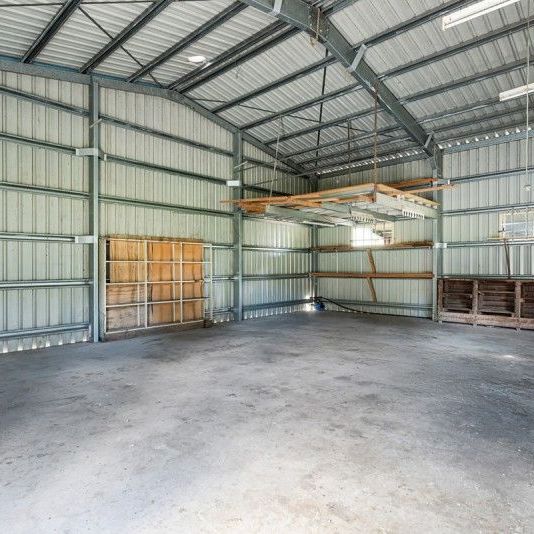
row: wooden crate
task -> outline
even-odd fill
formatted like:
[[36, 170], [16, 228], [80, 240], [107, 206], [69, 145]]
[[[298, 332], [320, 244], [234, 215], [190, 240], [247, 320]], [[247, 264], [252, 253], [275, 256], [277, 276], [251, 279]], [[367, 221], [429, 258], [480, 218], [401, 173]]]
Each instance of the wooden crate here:
[[101, 292], [102, 307], [101, 314], [102, 331], [105, 338], [108, 334], [146, 330], [151, 328], [196, 323], [203, 323], [205, 316], [204, 243], [184, 240], [110, 237], [101, 240], [101, 253], [103, 265], [101, 269], [101, 278], [106, 280]]
[[444, 321], [516, 328], [534, 329], [534, 281], [507, 279], [459, 279], [443, 278], [438, 281], [438, 320]]

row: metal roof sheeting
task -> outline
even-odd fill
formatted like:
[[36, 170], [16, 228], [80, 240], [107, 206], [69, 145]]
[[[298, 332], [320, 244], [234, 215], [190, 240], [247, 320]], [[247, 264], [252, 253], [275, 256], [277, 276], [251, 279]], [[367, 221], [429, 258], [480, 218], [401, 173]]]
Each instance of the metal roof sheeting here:
[[44, 29], [48, 20], [52, 18], [57, 10], [57, 6], [47, 6], [43, 2], [43, 6], [33, 7], [16, 7], [16, 4], [23, 3], [25, 0], [16, 0], [9, 3], [15, 5], [12, 7], [2, 7], [0, 11], [0, 54], [15, 57], [22, 57], [27, 50]]
[[298, 34], [266, 52], [240, 65], [190, 93], [190, 97], [197, 98], [212, 99], [225, 102], [257, 88], [276, 79], [289, 74], [301, 68], [309, 65], [325, 57], [325, 48], [321, 45], [311, 46], [309, 38], [302, 34]]
[[[271, 18], [252, 8], [247, 8], [211, 32], [205, 37], [199, 40], [154, 70], [155, 77], [164, 84], [169, 84], [198, 67], [187, 59], [191, 56], [200, 55], [205, 56], [208, 62], [225, 50], [246, 39], [272, 22]], [[213, 2], [193, 2], [197, 4], [210, 4]], [[171, 45], [177, 41], [176, 35]], [[134, 39], [128, 44], [132, 47]], [[182, 20], [178, 23], [183, 25]]]
[[[525, 69], [513, 66], [525, 58], [527, 0], [509, 6], [445, 31], [441, 27], [441, 17], [431, 13], [451, 3], [443, 0], [356, 0], [340, 3], [341, 8], [330, 19], [353, 46], [370, 43], [364, 58], [379, 76], [387, 75], [383, 81], [428, 133], [436, 128], [438, 140], [471, 135], [477, 128], [508, 127], [515, 120], [522, 122], [523, 117], [517, 103], [501, 105], [497, 99], [500, 92], [525, 83]], [[282, 84], [272, 86], [274, 82], [325, 60], [326, 48], [300, 32], [235, 64], [230, 61], [219, 74], [191, 89], [187, 94], [205, 107], [217, 111], [217, 106], [248, 96], [219, 114], [240, 128], [298, 105], [307, 105], [303, 108], [247, 130], [250, 134], [273, 145], [278, 137], [301, 132], [301, 135], [282, 140], [278, 148], [283, 154], [313, 148], [318, 144], [341, 142], [346, 136], [346, 120], [352, 115], [373, 109], [373, 100], [365, 90], [357, 88], [321, 103], [322, 95], [358, 84], [345, 68], [334, 62]], [[175, 1], [142, 27], [96, 67], [98, 73], [125, 79], [234, 4], [230, 0]], [[78, 69], [150, 6], [150, 2], [90, 0], [82, 3], [36, 57], [36, 62]], [[213, 60], [272, 24], [276, 18], [247, 6], [164, 61], [139, 81], [166, 86], [199, 68], [187, 59], [194, 54]], [[21, 58], [57, 12], [58, 6], [47, 5], [55, 0], [40, 0], [41, 5], [23, 6], [24, 0], [9, 0], [9, 8], [0, 3], [0, 55]], [[381, 143], [393, 150], [409, 137], [400, 127], [391, 138], [381, 136]], [[352, 120], [352, 127], [371, 133], [374, 127], [372, 113]], [[343, 144], [320, 149], [319, 156], [329, 156], [333, 162]], [[381, 128], [395, 126], [393, 119], [381, 110], [378, 123]], [[320, 132], [309, 130], [320, 120], [326, 124], [340, 119], [340, 125], [327, 127]], [[358, 153], [369, 149], [368, 137], [352, 143]], [[486, 37], [509, 26], [513, 29], [505, 35], [482, 42]], [[335, 0], [307, 2], [324, 8], [338, 4]], [[494, 76], [492, 71], [507, 65], [514, 67]], [[309, 159], [315, 153], [309, 152], [294, 159], [298, 161]], [[436, 94], [421, 97], [420, 93], [437, 89]], [[466, 79], [484, 73], [483, 80]], [[402, 26], [410, 23], [413, 27], [405, 31]], [[418, 67], [409, 71], [405, 67], [412, 65]], [[406, 148], [414, 144], [406, 141]]]

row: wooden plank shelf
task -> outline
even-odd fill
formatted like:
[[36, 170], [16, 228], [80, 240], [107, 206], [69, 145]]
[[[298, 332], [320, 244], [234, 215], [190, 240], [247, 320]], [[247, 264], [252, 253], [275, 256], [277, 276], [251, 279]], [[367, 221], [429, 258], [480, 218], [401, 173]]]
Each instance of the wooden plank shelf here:
[[332, 278], [344, 278], [367, 279], [432, 279], [433, 276], [431, 272], [409, 273], [379, 273], [375, 272], [367, 273], [343, 272], [313, 272], [309, 274], [313, 277]]
[[433, 243], [430, 241], [419, 241], [415, 242], [393, 243], [388, 245], [376, 246], [366, 246], [354, 247], [350, 245], [345, 245], [341, 244], [337, 245], [327, 245], [315, 247], [310, 250], [321, 253], [334, 253], [357, 252], [364, 252], [370, 249], [374, 252], [392, 250], [429, 249], [433, 247]]

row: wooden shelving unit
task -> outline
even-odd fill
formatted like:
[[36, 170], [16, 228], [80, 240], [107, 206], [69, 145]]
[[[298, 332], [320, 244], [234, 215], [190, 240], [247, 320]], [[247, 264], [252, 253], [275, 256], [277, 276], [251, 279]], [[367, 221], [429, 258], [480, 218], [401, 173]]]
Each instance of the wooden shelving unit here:
[[499, 279], [457, 279], [445, 278], [438, 281], [438, 320], [444, 321], [516, 328], [534, 329], [534, 281], [527, 280]]
[[103, 338], [108, 338], [113, 335], [130, 333], [156, 328], [202, 323], [207, 319], [213, 319], [212, 299], [210, 297], [212, 280], [212, 252], [211, 245], [183, 240], [147, 239], [139, 239], [108, 237], [100, 240], [101, 274], [102, 285], [100, 289], [101, 307], [101, 329]]

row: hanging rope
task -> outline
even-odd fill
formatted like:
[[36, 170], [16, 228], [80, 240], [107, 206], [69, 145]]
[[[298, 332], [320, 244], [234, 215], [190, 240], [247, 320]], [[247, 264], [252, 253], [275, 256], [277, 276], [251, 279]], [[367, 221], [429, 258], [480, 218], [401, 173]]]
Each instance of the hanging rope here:
[[317, 14], [315, 31], [315, 35], [310, 35], [310, 42], [311, 46], [315, 46], [319, 40], [320, 21], [322, 13], [320, 7], [318, 7], [317, 10]]
[[279, 126], [277, 138], [275, 150], [275, 156], [273, 168], [273, 172], [274, 176], [271, 182], [269, 194], [270, 198], [272, 195], [274, 183], [277, 181], [277, 172], [278, 162], [279, 146], [281, 134], [284, 132], [283, 115], [280, 119], [280, 126]]
[[347, 134], [348, 144], [347, 142], [348, 150], [348, 156], [349, 176], [349, 183], [352, 183], [352, 171], [351, 162], [352, 158], [351, 149], [351, 122], [350, 119], [347, 123]]
[[379, 81], [376, 81], [374, 89], [375, 93], [374, 98], [374, 154], [373, 181], [375, 185], [378, 181], [378, 95]]

